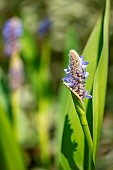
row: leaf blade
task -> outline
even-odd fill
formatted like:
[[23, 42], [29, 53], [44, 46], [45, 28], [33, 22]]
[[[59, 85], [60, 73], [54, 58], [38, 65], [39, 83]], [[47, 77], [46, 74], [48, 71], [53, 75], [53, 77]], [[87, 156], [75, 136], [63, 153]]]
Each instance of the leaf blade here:
[[[62, 145], [61, 152], [67, 160], [68, 164], [68, 166], [72, 169], [74, 169], [75, 166], [77, 170], [78, 169], [83, 170], [84, 162], [84, 136], [82, 128], [80, 123], [79, 118], [74, 107], [74, 104], [71, 96], [71, 92], [70, 94], [69, 92], [68, 101], [66, 105], [67, 106], [66, 111], [64, 127], [62, 141]], [[64, 160], [62, 160], [63, 166], [64, 166], [66, 170], [68, 167], [65, 166], [65, 164]], [[65, 135], [68, 134], [67, 136]], [[75, 149], [74, 147], [75, 144]], [[68, 143], [67, 141], [68, 139]], [[76, 152], [75, 150], [76, 148]]]
[[96, 159], [97, 149], [98, 147], [99, 139], [102, 123], [103, 115], [104, 111], [105, 99], [107, 83], [107, 79], [108, 65], [108, 44], [109, 26], [109, 18], [110, 4], [110, 0], [108, 0], [107, 2], [106, 0], [106, 5], [104, 18], [103, 27], [103, 45], [102, 50], [99, 61], [95, 76], [94, 80], [93, 95], [93, 114], [94, 118], [93, 123], [94, 124], [93, 131], [94, 144], [93, 153], [93, 158], [95, 163]]
[[0, 126], [1, 130], [0, 133], [1, 131], [0, 137], [1, 135], [1, 142], [0, 149], [2, 152], [3, 157], [0, 158], [2, 161], [3, 165], [2, 165], [5, 170], [6, 167], [6, 170], [13, 170], [17, 169], [24, 170], [26, 169], [22, 158], [22, 153], [21, 155], [20, 149], [14, 138], [12, 130], [10, 124], [6, 115], [7, 115], [4, 111], [2, 107], [0, 105]]

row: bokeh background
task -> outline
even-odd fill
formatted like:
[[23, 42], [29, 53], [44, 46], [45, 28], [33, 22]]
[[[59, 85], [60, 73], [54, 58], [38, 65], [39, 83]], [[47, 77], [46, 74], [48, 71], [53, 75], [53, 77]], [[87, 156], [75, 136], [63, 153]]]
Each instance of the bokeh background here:
[[[14, 140], [19, 146], [19, 150], [21, 151], [23, 161], [27, 170], [62, 170], [59, 151], [60, 151], [61, 137], [63, 127], [64, 115], [62, 112], [63, 103], [61, 101], [62, 95], [61, 96], [63, 71], [68, 62], [68, 53], [71, 48], [77, 50], [79, 54], [81, 54], [91, 32], [104, 6], [105, 1], [95, 0], [47, 0], [0, 0], [0, 104], [3, 108], [0, 112], [4, 112], [5, 117], [7, 118], [7, 122], [11, 129], [11, 132], [14, 137]], [[111, 2], [110, 24], [109, 47], [110, 52], [109, 59], [108, 79], [106, 101], [103, 125], [100, 142], [97, 160], [97, 170], [113, 170], [113, 2]], [[4, 123], [3, 128], [0, 124], [0, 138], [1, 142], [0, 151], [0, 170], [7, 170], [3, 164], [5, 163], [7, 168], [7, 162], [4, 155], [7, 155], [7, 147], [10, 146], [10, 140], [3, 141], [2, 138], [7, 128]], [[13, 140], [11, 136], [12, 144]]]

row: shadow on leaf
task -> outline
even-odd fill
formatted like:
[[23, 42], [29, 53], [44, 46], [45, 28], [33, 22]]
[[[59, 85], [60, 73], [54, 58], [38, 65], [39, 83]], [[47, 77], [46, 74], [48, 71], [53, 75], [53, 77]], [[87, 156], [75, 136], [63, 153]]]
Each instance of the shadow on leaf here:
[[61, 151], [65, 157], [68, 161], [69, 165], [72, 170], [79, 170], [76, 164], [75, 163], [73, 156], [73, 153], [77, 151], [76, 150], [78, 145], [75, 141], [72, 141], [71, 137], [73, 132], [73, 128], [72, 130], [70, 122], [68, 115], [68, 113], [65, 118], [64, 131], [63, 131], [62, 146]]

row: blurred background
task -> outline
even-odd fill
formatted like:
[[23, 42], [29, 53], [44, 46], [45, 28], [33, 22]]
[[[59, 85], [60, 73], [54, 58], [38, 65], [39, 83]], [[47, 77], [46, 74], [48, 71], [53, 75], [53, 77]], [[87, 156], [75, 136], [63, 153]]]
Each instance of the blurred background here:
[[[70, 49], [76, 49], [80, 55], [81, 54], [91, 32], [104, 6], [105, 1], [93, 0], [47, 0], [49, 1], [43, 0], [0, 0], [0, 80], [0, 158], [0, 170], [63, 170], [60, 161], [60, 148], [64, 117], [64, 110], [66, 98], [64, 98], [65, 89], [62, 85], [63, 69], [67, 67], [68, 61], [68, 54]], [[102, 131], [97, 160], [97, 170], [113, 170], [113, 1], [111, 4], [110, 27], [109, 48], [110, 52], [109, 61], [108, 79], [106, 101], [105, 111]]]

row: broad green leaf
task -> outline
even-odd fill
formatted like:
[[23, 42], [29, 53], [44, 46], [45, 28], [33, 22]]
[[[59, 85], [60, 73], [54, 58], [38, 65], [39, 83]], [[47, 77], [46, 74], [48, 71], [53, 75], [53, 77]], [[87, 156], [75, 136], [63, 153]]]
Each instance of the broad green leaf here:
[[[98, 62], [98, 61], [102, 46], [102, 36], [103, 20], [103, 16], [104, 18], [103, 14], [101, 14], [93, 30], [85, 47], [82, 54], [83, 54], [83, 55], [85, 59], [85, 61], [89, 61], [89, 64], [87, 68], [87, 72], [89, 72], [89, 75], [87, 81], [86, 79], [86, 84], [85, 86], [86, 90], [90, 90], [91, 94], [92, 93], [92, 89], [94, 80], [94, 77], [96, 70]], [[93, 115], [92, 104], [92, 100], [85, 99], [85, 105], [87, 118], [89, 126], [92, 135], [93, 137]]]
[[[67, 109], [65, 113], [66, 113], [64, 127], [62, 142], [62, 157], [61, 155], [63, 165], [65, 169], [69, 169], [68, 167], [72, 168], [70, 169], [75, 169], [76, 166], [76, 169], [82, 169], [89, 168], [90, 170], [90, 166], [92, 161], [92, 157], [87, 148], [87, 152], [87, 158], [88, 156], [87, 160], [84, 156], [86, 156], [84, 153], [86, 147], [86, 143], [84, 143], [84, 135], [83, 130], [87, 131], [87, 129], [86, 127], [84, 128], [80, 125], [85, 123], [82, 122], [87, 121], [79, 114], [81, 113], [85, 115], [85, 111], [83, 105], [83, 103], [78, 101], [73, 95], [73, 101], [71, 95], [69, 95], [70, 92], [66, 91], [62, 91], [66, 93], [62, 93], [64, 97], [65, 98], [71, 103], [69, 105], [66, 103], [62, 101], [62, 103], [64, 103], [66, 105]], [[80, 141], [77, 144], [78, 147], [77, 148], [75, 153], [74, 151], [73, 144], [73, 142], [69, 139], [68, 142], [66, 142], [67, 138], [70, 138], [71, 135], [73, 135], [73, 139], [76, 141]], [[73, 40], [74, 35], [73, 34], [72, 41], [69, 41], [68, 46], [69, 49], [68, 50], [72, 49], [73, 45], [71, 42], [75, 42]], [[68, 117], [70, 124], [68, 125], [66, 118]], [[87, 161], [87, 166], [88, 167], [84, 167], [85, 166], [85, 161]], [[70, 132], [72, 133], [68, 134], [70, 136], [66, 136], [67, 132], [68, 133]], [[72, 154], [73, 156], [66, 156], [69, 155], [68, 153]], [[70, 131], [70, 128], [69, 127], [73, 127]], [[67, 99], [67, 93], [69, 96]], [[74, 105], [76, 107], [76, 111], [74, 107]], [[90, 136], [90, 132], [88, 130], [88, 132]], [[65, 99], [63, 100], [67, 101]], [[75, 118], [72, 117], [75, 116]], [[89, 159], [90, 156], [91, 159]], [[97, 29], [96, 32], [98, 31]], [[72, 31], [71, 34], [72, 36]], [[76, 125], [75, 127], [74, 124]], [[65, 63], [67, 63], [66, 61]], [[73, 102], [74, 100], [74, 104]], [[72, 112], [71, 110], [72, 108]], [[75, 121], [75, 123], [73, 122]], [[64, 147], [64, 151], [63, 149]], [[89, 160], [89, 164], [88, 162]], [[87, 50], [86, 51], [87, 53]], [[78, 131], [79, 129], [79, 132]], [[79, 134], [79, 137], [78, 135]], [[74, 152], [74, 155], [73, 153]]]
[[99, 139], [101, 130], [102, 123], [104, 110], [105, 101], [106, 93], [107, 80], [108, 68], [108, 49], [109, 39], [108, 41], [109, 33], [109, 18], [110, 4], [110, 0], [106, 0], [106, 6], [104, 14], [103, 26], [102, 37], [103, 35], [102, 49], [100, 57], [94, 80], [93, 93], [93, 141], [94, 139], [93, 144], [94, 142], [93, 155], [94, 161], [96, 160], [96, 156]]
[[[105, 25], [105, 20], [106, 16], [105, 13], [102, 13], [97, 22], [95, 26], [83, 52], [83, 56], [85, 57], [85, 61], [89, 61], [90, 63], [87, 70], [90, 74], [87, 80], [86, 86], [86, 90], [90, 90], [92, 92], [94, 80], [94, 76], [99, 72], [97, 72], [99, 65], [100, 61], [103, 65], [101, 69], [104, 68], [105, 61], [103, 61], [103, 64], [102, 61], [100, 59], [102, 54], [101, 53], [104, 45], [103, 28], [104, 30], [107, 28]], [[73, 167], [71, 167], [73, 163], [72, 159], [68, 158], [67, 155], [68, 155], [66, 149], [70, 152], [69, 149], [73, 148], [70, 146], [73, 145], [69, 143], [66, 145], [66, 142], [64, 142], [68, 136], [66, 136], [66, 130], [69, 135], [69, 133], [67, 127], [69, 127], [66, 123], [66, 119], [65, 119], [63, 136], [62, 145], [67, 146], [68, 146], [68, 149], [66, 148], [63, 153], [62, 158], [63, 162], [64, 160], [64, 164], [62, 165], [66, 165], [65, 169], [69, 169], [69, 166], [72, 170], [73, 168]], [[97, 114], [94, 117], [95, 119], [93, 120], [93, 113], [92, 104], [92, 100], [89, 100], [85, 99], [85, 104], [86, 112], [88, 123], [90, 130], [89, 135], [91, 131], [92, 136], [93, 138], [93, 122], [95, 126], [96, 122], [95, 122]], [[88, 147], [85, 141], [84, 146], [84, 154], [83, 159], [85, 159], [80, 161], [83, 163], [83, 161], [84, 161], [83, 169], [94, 169], [94, 167], [93, 162], [94, 164], [95, 163], [95, 159], [94, 157], [94, 162], [90, 159], [92, 163], [90, 163], [92, 164], [87, 166], [87, 157]], [[75, 112], [76, 115], [81, 112], [81, 106], [78, 104], [80, 103], [76, 103], [76, 98], [74, 101], [76, 112], [73, 108], [73, 112]], [[97, 98], [94, 98], [94, 91], [93, 93], [93, 100], [95, 100], [98, 104], [100, 106], [98, 102], [100, 101], [95, 99]], [[69, 118], [70, 113], [69, 115], [70, 111], [69, 108], [66, 111], [66, 112]], [[72, 117], [70, 117], [69, 121], [71, 122], [70, 124], [70, 128], [72, 125], [72, 121], [71, 123]], [[65, 106], [72, 108], [72, 104], [68, 105]], [[100, 128], [96, 129], [95, 134], [99, 133], [98, 129]], [[75, 133], [75, 142], [80, 137], [76, 138], [76, 134]], [[77, 166], [77, 161], [75, 158], [74, 162], [76, 165]], [[100, 73], [98, 78], [101, 82], [100, 75], [101, 73]], [[97, 88], [98, 87], [100, 83], [101, 85], [100, 81], [98, 85], [96, 84]], [[79, 116], [79, 124], [80, 122], [81, 118]], [[107, 53], [103, 50], [104, 55]], [[104, 82], [106, 80], [105, 76], [104, 78]], [[71, 97], [67, 100], [70, 100], [71, 102]], [[77, 128], [78, 128], [80, 124], [78, 125], [77, 123]], [[69, 162], [71, 159], [71, 165]], [[79, 167], [75, 167], [74, 169], [76, 169]], [[109, 42], [106, 42], [106, 46], [107, 44]], [[105, 98], [105, 95], [102, 96]], [[73, 130], [70, 132], [73, 133]], [[101, 107], [103, 108], [103, 104]], [[101, 126], [101, 122], [100, 120], [100, 124]], [[106, 23], [107, 26], [108, 26], [107, 24], [109, 23]], [[104, 103], [104, 100], [103, 102], [100, 103]], [[107, 75], [107, 74], [108, 73], [104, 74]], [[100, 95], [99, 92], [98, 95]], [[108, 20], [108, 15], [107, 18]], [[101, 89], [102, 91], [102, 86]], [[78, 105], [79, 107], [77, 108]], [[75, 122], [76, 124], [76, 119]], [[100, 133], [98, 136], [99, 137]], [[96, 141], [97, 142], [98, 138]], [[96, 146], [97, 148], [97, 143]], [[107, 64], [106, 62], [106, 66]], [[81, 168], [80, 166], [79, 168]], [[105, 94], [105, 91], [104, 93]], [[98, 114], [99, 116], [99, 113]], [[95, 146], [94, 147], [95, 149]], [[93, 167], [90, 167], [91, 166]], [[106, 61], [107, 62], [107, 60]]]
[[[92, 32], [86, 45], [84, 50], [83, 51], [83, 56], [85, 57], [85, 61], [89, 61], [89, 66], [88, 64], [87, 71], [89, 72], [89, 76], [87, 80], [86, 79], [86, 84], [85, 88], [88, 90], [90, 90], [92, 94], [92, 91], [93, 85], [95, 73], [98, 65], [99, 60], [103, 46], [103, 31], [104, 15], [104, 11], [100, 16]], [[85, 101], [86, 113], [89, 126], [91, 133], [92, 137], [93, 135], [93, 116], [92, 101], [90, 100], [85, 99]]]
[[0, 159], [2, 163], [3, 164], [0, 164], [1, 167], [0, 168], [1, 169], [2, 166], [2, 169], [7, 170], [24, 170], [26, 169], [23, 161], [21, 152], [19, 147], [13, 135], [13, 131], [11, 127], [11, 125], [9, 121], [7, 116], [5, 115], [7, 115], [4, 111], [1, 105], [0, 106], [0, 153], [1, 151], [0, 155]]
[[[98, 46], [100, 41], [100, 37], [102, 24], [102, 16], [101, 16], [98, 21], [88, 41], [84, 50], [83, 55], [84, 56], [86, 61], [90, 61], [90, 65], [92, 69], [92, 77], [90, 79], [88, 89], [92, 89], [93, 79], [95, 73], [98, 57]], [[76, 156], [78, 153], [78, 152], [81, 153], [82, 157], [81, 162], [79, 162], [80, 167], [78, 168], [84, 169], [84, 162], [85, 161], [87, 161], [88, 160], [84, 157], [88, 156], [84, 153], [86, 146], [84, 146], [82, 139], [84, 140], [84, 137], [83, 130], [80, 130], [83, 132], [81, 133], [80, 131], [80, 133], [82, 137], [78, 136], [76, 135], [78, 134], [74, 134], [75, 140], [75, 142], [79, 138], [81, 139], [78, 146], [81, 146], [77, 148], [77, 153], [76, 151], [75, 154]], [[73, 108], [73, 114], [76, 115], [75, 121], [76, 127], [73, 128], [78, 129], [78, 126], [80, 129], [82, 128], [76, 111], [73, 104], [71, 95], [69, 95], [68, 100], [71, 101], [71, 104], [67, 106], [67, 104], [66, 103], [66, 107], [70, 107], [67, 110], [69, 111], [67, 112], [69, 116], [70, 110], [70, 108]], [[65, 134], [68, 129], [65, 129], [68, 127], [66, 121], [65, 119], [64, 128], [62, 143], [62, 147], [64, 145], [67, 149], [66, 140], [64, 137]], [[64, 155], [62, 155], [62, 159], [63, 165], [64, 165], [68, 164], [67, 168], [64, 169], [68, 169], [68, 165], [69, 167], [70, 165], [68, 161], [68, 157], [67, 160]], [[94, 55], [94, 57], [92, 58], [88, 56], [92, 56], [92, 52]], [[70, 120], [74, 120], [73, 119], [71, 114]], [[67, 148], [71, 148], [71, 144], [67, 146], [69, 147]], [[65, 149], [65, 153], [66, 152], [68, 153], [69, 151]], [[96, 40], [98, 42], [92, 45]], [[75, 160], [74, 158], [75, 163], [77, 162], [76, 158]], [[63, 96], [66, 96], [66, 92], [65, 95]], [[70, 48], [72, 48], [71, 45]], [[64, 162], [66, 161], [67, 163]], [[85, 102], [87, 102], [86, 100]], [[82, 150], [81, 148], [82, 147]]]
[[[65, 56], [64, 61], [64, 68], [66, 68], [68, 64], [69, 59], [68, 56], [69, 51], [72, 47], [73, 50], [76, 46], [76, 50], [79, 50], [80, 46], [78, 41], [77, 36], [76, 30], [75, 30], [73, 25], [69, 26], [71, 27], [68, 27], [66, 34], [65, 41], [65, 47], [64, 58]], [[63, 113], [65, 112], [66, 102], [67, 97], [68, 99], [69, 91], [65, 88], [66, 87], [62, 85], [62, 81], [61, 84], [59, 92], [59, 104], [60, 104], [59, 108], [60, 106], [59, 111], [60, 113], [58, 117], [58, 132], [57, 130], [58, 136], [58, 143], [61, 143], [62, 125], [63, 127], [62, 122], [64, 119], [64, 115]], [[64, 69], [62, 74], [63, 76], [64, 74]]]
[[93, 150], [93, 143], [90, 131], [87, 120], [84, 106], [84, 102], [82, 101], [81, 100], [79, 96], [72, 90], [71, 91], [73, 92], [71, 92], [75, 108], [79, 117], [79, 119], [81, 123], [82, 128], [84, 132], [85, 139], [84, 143], [85, 141], [84, 156], [84, 169], [91, 170], [91, 169], [93, 170], [94, 168], [93, 158], [92, 154]]
[[[71, 95], [71, 93], [69, 93], [68, 99], [66, 105], [66, 109], [65, 114], [66, 112], [65, 118], [63, 134], [62, 139], [62, 144], [61, 149], [62, 157], [61, 155], [62, 161], [62, 162], [64, 169], [68, 169], [69, 166], [71, 168], [69, 169], [75, 170], [73, 169], [83, 170], [84, 162], [84, 136], [82, 128], [80, 123], [79, 118], [76, 112], [73, 101]], [[68, 163], [65, 163], [66, 162]]]
[[[102, 41], [102, 36], [103, 20], [103, 14], [101, 14], [97, 22], [94, 27], [90, 36], [86, 44], [82, 54], [84, 57], [86, 59], [84, 60], [89, 62], [89, 64], [86, 70], [87, 70], [88, 73], [89, 71], [89, 75], [86, 81], [85, 89], [88, 90], [90, 90], [91, 95], [92, 94], [92, 90], [93, 86], [94, 78], [97, 66], [99, 57], [101, 51]], [[93, 138], [93, 114], [92, 103], [92, 99], [88, 100], [89, 99], [84, 99], [86, 113], [88, 124], [92, 138]], [[89, 155], [88, 150], [88, 146], [86, 141], [85, 142], [84, 160], [84, 167], [86, 170], [87, 166], [87, 163]], [[94, 165], [92, 164], [91, 164], [92, 166]]]
[[[91, 136], [87, 121], [85, 111], [84, 104], [83, 102], [76, 92], [75, 92], [69, 87], [64, 83], [65, 86], [71, 90], [72, 97], [73, 99], [74, 105], [77, 115], [78, 115], [81, 126], [84, 132], [85, 138], [87, 142], [88, 147], [87, 150], [87, 158], [88, 156], [87, 163], [87, 167], [84, 163], [84, 169], [90, 170], [92, 166], [92, 170], [93, 169], [93, 165], [92, 156], [93, 145]], [[85, 164], [84, 160], [83, 158], [83, 161]]]
[[[65, 121], [64, 118], [65, 114], [68, 114], [68, 112], [66, 112], [67, 100], [71, 100], [71, 104], [70, 107], [72, 107], [76, 118], [76, 112], [74, 111], [74, 107], [73, 103], [69, 90], [64, 86], [61, 84], [59, 95], [59, 112], [57, 120], [58, 121], [57, 126], [57, 130], [56, 137], [58, 149], [57, 158], [57, 163], [59, 167], [60, 148], [63, 146], [61, 146], [62, 134], [62, 132], [64, 136], [65, 134], [65, 129], [63, 132], [63, 124], [64, 120], [66, 125], [67, 123], [66, 119]], [[76, 30], [75, 30], [73, 25], [71, 25], [67, 30], [65, 39], [65, 43], [64, 64], [64, 68], [66, 68], [68, 64], [69, 59], [68, 56], [69, 51], [72, 47], [73, 50], [76, 46], [76, 50], [79, 50], [79, 43], [77, 39], [77, 35]], [[69, 169], [68, 167], [70, 167], [68, 160], [62, 153], [61, 155], [62, 163], [65, 167], [65, 169]], [[75, 159], [75, 163], [80, 164], [80, 167], [84, 166], [83, 165], [83, 163], [80, 159], [78, 162], [78, 157], [73, 155], [72, 163], [74, 159]], [[77, 153], [78, 153], [83, 156], [83, 152], [84, 144], [82, 143], [80, 148], [80, 145], [79, 146], [77, 149]], [[63, 143], [64, 147], [67, 147], [66, 141], [67, 140], [63, 139]], [[81, 135], [82, 137], [80, 138], [84, 138], [83, 133], [82, 131]], [[66, 167], [65, 158], [67, 162], [67, 166]], [[78, 126], [80, 126], [80, 123], [78, 123]], [[70, 126], [66, 126], [67, 129]], [[81, 127], [79, 127], [79, 128], [81, 132]], [[74, 119], [70, 116], [72, 118], [69, 118], [73, 120]], [[77, 124], [75, 123], [75, 127], [76, 126]], [[63, 70], [63, 74], [64, 76], [64, 72]], [[73, 147], [73, 151], [74, 153], [74, 149]], [[73, 158], [75, 157], [77, 157], [77, 158]], [[80, 163], [79, 163], [80, 161], [82, 162]], [[73, 131], [72, 134], [73, 136]], [[76, 153], [75, 155], [77, 155]], [[68, 106], [69, 108], [69, 105]], [[78, 133], [79, 135], [79, 132]], [[69, 149], [69, 146], [68, 147]], [[80, 152], [79, 150], [80, 149]], [[68, 154], [68, 151], [67, 152]]]
[[[102, 14], [101, 14], [89, 38], [87, 43], [86, 44], [82, 54], [84, 57], [86, 59], [84, 60], [89, 62], [89, 64], [87, 68], [87, 72], [89, 72], [89, 75], [86, 81], [86, 85], [85, 86], [86, 90], [90, 90], [91, 92], [92, 88], [94, 79], [94, 77], [96, 70], [97, 65], [99, 56], [100, 55], [99, 51], [101, 50], [101, 46], [100, 46], [102, 35], [103, 18]], [[87, 109], [87, 107], [89, 100], [85, 99], [85, 106]]]

